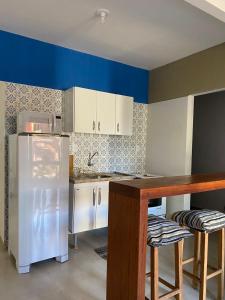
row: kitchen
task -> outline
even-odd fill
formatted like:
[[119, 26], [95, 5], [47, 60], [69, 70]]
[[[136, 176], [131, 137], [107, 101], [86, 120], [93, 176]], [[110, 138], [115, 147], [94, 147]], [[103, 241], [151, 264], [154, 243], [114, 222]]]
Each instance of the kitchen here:
[[[156, 58], [152, 58], [151, 68], [140, 62], [134, 64], [135, 58], [117, 59], [111, 55], [111, 60], [106, 59], [107, 55], [99, 52], [92, 52], [95, 56], [73, 50], [73, 46], [63, 45], [46, 39], [14, 30], [7, 27], [0, 32], [3, 47], [0, 51], [4, 57], [0, 79], [1, 113], [1, 169], [6, 171], [1, 173], [0, 231], [2, 240], [10, 245], [10, 223], [14, 218], [10, 217], [10, 206], [8, 200], [15, 185], [10, 183], [10, 143], [8, 136], [19, 133], [18, 116], [24, 112], [48, 113], [56, 121], [62, 117], [61, 130], [52, 133], [68, 136], [67, 172], [68, 198], [68, 227], [69, 235], [65, 235], [70, 244], [60, 261], [66, 263], [58, 264], [53, 260], [44, 260], [60, 256], [58, 252], [43, 259], [30, 260], [23, 271], [11, 260], [17, 256], [12, 247], [8, 249], [13, 254], [10, 259], [2, 244], [1, 252], [5, 266], [5, 276], [1, 273], [0, 282], [5, 299], [11, 299], [18, 293], [19, 299], [39, 297], [45, 299], [58, 298], [79, 299], [105, 299], [106, 269], [106, 261], [102, 258], [107, 258], [107, 239], [109, 183], [133, 179], [136, 183], [143, 178], [177, 175], [191, 175], [192, 134], [195, 96], [208, 91], [217, 91], [224, 88], [223, 75], [213, 85], [213, 79], [205, 78], [201, 74], [195, 74], [196, 78], [192, 84], [190, 79], [185, 91], [178, 90], [182, 85], [183, 76], [179, 74], [179, 58], [181, 62], [185, 56], [189, 61], [188, 66], [195, 64], [196, 59], [210, 69], [211, 65], [209, 57], [219, 60], [220, 64], [214, 64], [215, 72], [224, 72], [219, 54], [224, 52], [223, 43], [225, 35], [224, 23], [188, 4], [173, 2], [173, 8], [182, 16], [188, 19], [198, 17], [199, 24], [220, 33], [209, 42], [204, 30], [198, 29], [204, 37], [204, 43], [199, 43], [199, 48], [181, 52], [181, 48], [166, 62], [171, 64], [168, 69], [155, 64]], [[190, 193], [179, 196], [169, 196], [169, 201], [164, 197], [150, 203], [148, 211], [156, 215], [171, 217], [173, 212], [190, 208], [191, 202]], [[103, 25], [96, 15], [96, 32], [106, 33], [109, 29], [108, 25], [112, 26], [113, 12], [110, 8]], [[165, 276], [170, 279], [173, 266], [169, 251], [162, 249]], [[198, 291], [192, 289], [191, 285], [185, 283], [185, 294], [190, 293], [193, 299], [197, 299]], [[150, 1], [159, 15], [160, 4]], [[170, 25], [176, 33], [172, 23], [173, 13], [168, 11]], [[177, 77], [170, 76], [170, 66], [176, 70]], [[11, 290], [3, 289], [9, 281], [13, 282]], [[150, 281], [146, 281], [146, 295], [149, 295]], [[94, 15], [95, 9], [91, 6], [89, 13]], [[69, 184], [69, 154], [71, 171]], [[34, 239], [36, 228], [29, 238]], [[182, 71], [190, 72], [184, 65]], [[43, 290], [37, 289], [39, 284], [43, 286]], [[214, 288], [214, 283], [210, 281], [209, 286]], [[80, 35], [75, 31], [77, 41]], [[154, 20], [154, 12], [150, 15]], [[165, 25], [162, 14], [161, 21]]]

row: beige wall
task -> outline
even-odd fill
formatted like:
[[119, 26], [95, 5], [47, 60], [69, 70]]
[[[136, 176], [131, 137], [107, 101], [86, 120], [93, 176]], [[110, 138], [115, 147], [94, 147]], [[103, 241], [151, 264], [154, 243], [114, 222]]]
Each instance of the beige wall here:
[[[149, 104], [148, 132], [147, 136], [146, 159], [146, 169], [147, 173], [158, 174], [168, 176], [188, 175], [191, 174], [192, 150], [193, 111], [194, 105], [194, 96], [189, 96], [162, 102]], [[190, 195], [180, 195], [182, 196], [168, 197], [171, 198], [167, 202], [167, 215], [169, 216], [176, 211], [181, 210], [190, 209]]]
[[151, 71], [150, 78], [149, 93], [150, 97], [149, 101], [150, 103], [173, 99], [199, 93], [225, 88], [225, 43], [222, 44], [192, 55], [185, 58], [153, 70]]

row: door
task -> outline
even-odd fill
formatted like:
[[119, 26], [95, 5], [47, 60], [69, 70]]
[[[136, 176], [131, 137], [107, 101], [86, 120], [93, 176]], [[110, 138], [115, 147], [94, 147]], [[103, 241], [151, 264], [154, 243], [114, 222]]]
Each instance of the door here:
[[132, 135], [133, 117], [133, 98], [131, 97], [119, 95], [116, 95], [116, 134], [119, 135]]
[[115, 114], [116, 106], [115, 102], [116, 102], [115, 98], [116, 98], [115, 94], [113, 94], [102, 92], [97, 92], [97, 124], [96, 133], [103, 134], [115, 134]]
[[107, 227], [108, 225], [108, 206], [109, 188], [109, 183], [107, 182], [102, 182], [104, 183], [99, 183], [97, 187], [97, 194], [96, 213], [96, 229], [99, 228]]
[[77, 88], [76, 86], [75, 91], [74, 99], [75, 103], [74, 107], [75, 111], [75, 132], [84, 133], [95, 133], [96, 131], [96, 123], [97, 101], [97, 91], [81, 88]]
[[81, 184], [79, 185], [74, 185], [74, 233], [76, 233], [91, 230], [95, 228], [95, 216], [96, 212], [97, 194], [97, 190], [94, 184]]

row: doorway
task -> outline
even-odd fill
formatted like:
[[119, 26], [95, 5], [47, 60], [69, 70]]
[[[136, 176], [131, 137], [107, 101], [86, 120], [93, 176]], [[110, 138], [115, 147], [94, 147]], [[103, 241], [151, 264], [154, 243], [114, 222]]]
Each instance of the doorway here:
[[[193, 131], [192, 165], [192, 173], [225, 172], [225, 90], [202, 95], [195, 96], [194, 112]], [[225, 211], [225, 190], [218, 190], [205, 193], [192, 194], [191, 199], [191, 207], [194, 209], [203, 209], [201, 208], [219, 210], [223, 212]]]

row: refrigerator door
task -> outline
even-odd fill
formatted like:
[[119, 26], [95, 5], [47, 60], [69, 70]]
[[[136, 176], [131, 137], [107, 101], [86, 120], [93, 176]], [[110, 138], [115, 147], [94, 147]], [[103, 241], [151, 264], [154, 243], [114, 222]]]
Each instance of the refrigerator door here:
[[32, 135], [30, 136], [18, 136], [18, 172], [19, 194], [19, 264], [25, 265], [54, 257], [62, 257], [68, 255], [68, 215], [69, 181], [69, 165], [68, 161], [69, 145], [69, 137], [51, 136]]

